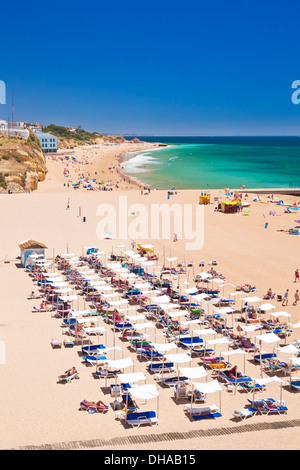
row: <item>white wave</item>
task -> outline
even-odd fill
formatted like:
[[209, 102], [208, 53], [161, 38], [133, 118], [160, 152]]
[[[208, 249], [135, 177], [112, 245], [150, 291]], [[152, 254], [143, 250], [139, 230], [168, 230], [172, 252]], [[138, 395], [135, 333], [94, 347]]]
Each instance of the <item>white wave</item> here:
[[126, 161], [121, 164], [122, 169], [127, 173], [138, 173], [150, 171], [150, 168], [147, 168], [148, 165], [157, 164], [161, 163], [159, 159], [153, 157], [153, 156], [146, 153], [141, 153], [130, 159]]

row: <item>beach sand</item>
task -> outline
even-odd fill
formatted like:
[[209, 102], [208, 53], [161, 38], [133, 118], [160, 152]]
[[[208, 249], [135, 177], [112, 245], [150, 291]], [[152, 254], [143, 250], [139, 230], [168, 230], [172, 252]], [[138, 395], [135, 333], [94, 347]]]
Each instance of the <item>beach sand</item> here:
[[[84, 246], [96, 246], [107, 253], [118, 252], [117, 245], [124, 244], [131, 250], [131, 237], [106, 239], [99, 237], [99, 216], [96, 211], [100, 204], [111, 204], [118, 212], [121, 198], [129, 207], [139, 203], [150, 215], [153, 204], [190, 204], [194, 207], [198, 205], [200, 190], [183, 190], [167, 199], [167, 191], [152, 191], [147, 195], [142, 195], [139, 187], [127, 181], [127, 190], [99, 191], [74, 190], [64, 185], [63, 163], [47, 157], [49, 172], [45, 182], [40, 183], [38, 191], [28, 194], [1, 195], [1, 213], [2, 231], [0, 257], [0, 270], [2, 293], [0, 338], [6, 349], [6, 362], [0, 365], [0, 380], [1, 420], [0, 445], [2, 449], [40, 448], [77, 449], [161, 449], [165, 450], [232, 449], [297, 449], [299, 445], [299, 395], [289, 390], [287, 377], [283, 377], [283, 397], [288, 407], [288, 415], [256, 416], [237, 423], [232, 418], [232, 410], [246, 407], [250, 394], [223, 391], [221, 397], [222, 418], [192, 422], [184, 411], [184, 403], [176, 404], [173, 390], [159, 386], [159, 423], [157, 427], [142, 426], [138, 429], [126, 428], [115, 416], [112, 408], [105, 414], [91, 414], [79, 410], [79, 401], [101, 399], [110, 406], [113, 400], [105, 387], [105, 380], [93, 378], [94, 367], [84, 365], [79, 354], [80, 346], [52, 350], [50, 343], [52, 338], [63, 339], [61, 321], [47, 313], [32, 313], [32, 307], [40, 304], [40, 300], [27, 300], [28, 292], [38, 289], [16, 259], [20, 255], [18, 244], [25, 239], [34, 239], [47, 245], [46, 257], [49, 258], [68, 251], [80, 256]], [[300, 305], [292, 306], [294, 292], [299, 287], [294, 282], [294, 270], [298, 268], [299, 238], [281, 230], [294, 226], [295, 214], [284, 214], [284, 208], [270, 203], [266, 194], [260, 197], [265, 203], [253, 202], [253, 195], [249, 193], [250, 215], [220, 213], [214, 210], [215, 204], [204, 207], [204, 243], [201, 249], [187, 251], [184, 238], [173, 243], [173, 231], [169, 240], [144, 238], [142, 243], [152, 243], [159, 258], [158, 265], [163, 266], [164, 256], [178, 257], [178, 261], [194, 262], [194, 268], [188, 268], [190, 286], [194, 286], [193, 275], [201, 272], [200, 261], [204, 261], [206, 271], [211, 260], [217, 260], [216, 269], [226, 277], [226, 283], [237, 285], [248, 283], [257, 287], [256, 295], [262, 297], [269, 288], [282, 295], [287, 287], [290, 291], [289, 307], [283, 307], [275, 299], [271, 301], [278, 311], [284, 310], [292, 314], [291, 323], [300, 321]], [[121, 154], [119, 149], [111, 149], [93, 169], [116, 183], [119, 173], [107, 174], [108, 165], [117, 166]], [[124, 357], [134, 358], [136, 372], [146, 370], [146, 362], [139, 359], [117, 335], [116, 344], [124, 348]], [[57, 377], [72, 366], [76, 366], [81, 378], [63, 385], [57, 383]], [[266, 392], [257, 396], [280, 398], [280, 386], [276, 382], [268, 385]], [[252, 377], [260, 377], [260, 370], [247, 355], [245, 372]], [[107, 329], [107, 346], [112, 346], [113, 338], [111, 326], [101, 322]], [[219, 404], [219, 394], [211, 394], [205, 401], [209, 404]], [[152, 403], [140, 403], [141, 410], [156, 409], [155, 399]], [[243, 357], [237, 356], [232, 361], [243, 370]], [[295, 201], [295, 197], [281, 195], [280, 199], [291, 204]], [[295, 329], [287, 344], [299, 337], [299, 330]], [[89, 149], [89, 172], [95, 149]], [[191, 431], [203, 430], [203, 437], [195, 437]], [[148, 383], [155, 383], [153, 376], [146, 372]], [[227, 286], [225, 293], [233, 292], [235, 287]], [[146, 225], [151, 235], [151, 216]], [[275, 210], [278, 215], [270, 216], [269, 210]], [[191, 365], [199, 365], [196, 356]], [[85, 307], [81, 297], [79, 309]], [[272, 351], [272, 347], [266, 344], [266, 351]], [[211, 191], [212, 198], [220, 191]], [[6, 256], [11, 263], [3, 263]], [[68, 200], [70, 208], [66, 210]]]
[[[89, 177], [93, 185], [96, 186], [92, 180], [96, 179], [97, 183], [101, 181], [105, 183], [110, 182], [112, 188], [126, 190], [141, 188], [141, 184], [125, 174], [122, 170], [122, 163], [125, 158], [125, 154], [158, 148], [159, 144], [155, 143], [140, 142], [138, 143], [127, 142], [118, 144], [100, 144], [88, 146], [80, 146], [72, 150], [68, 149], [62, 149], [56, 154], [46, 155], [47, 167], [49, 170], [44, 183], [39, 185], [39, 192], [46, 192], [61, 191], [70, 187], [79, 180], [79, 174], [83, 177]], [[64, 176], [64, 169], [68, 171], [68, 177]], [[65, 160], [65, 156], [69, 156], [69, 160]], [[81, 186], [78, 190], [86, 190]], [[77, 159], [73, 161], [72, 157]]]

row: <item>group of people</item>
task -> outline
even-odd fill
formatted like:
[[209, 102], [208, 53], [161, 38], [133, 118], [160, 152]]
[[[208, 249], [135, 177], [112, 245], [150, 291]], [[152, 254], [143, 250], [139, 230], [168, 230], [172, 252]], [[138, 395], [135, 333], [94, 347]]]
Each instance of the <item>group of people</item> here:
[[[283, 297], [282, 306], [288, 306], [289, 290], [290, 289], [286, 289], [286, 290]], [[298, 289], [295, 291], [294, 298], [293, 306], [296, 306], [298, 304], [299, 298], [299, 293]]]

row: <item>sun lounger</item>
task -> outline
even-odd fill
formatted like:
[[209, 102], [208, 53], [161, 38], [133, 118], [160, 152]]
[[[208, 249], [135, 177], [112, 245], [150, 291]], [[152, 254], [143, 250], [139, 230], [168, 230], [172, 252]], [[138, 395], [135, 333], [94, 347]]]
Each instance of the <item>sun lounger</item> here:
[[86, 355], [90, 355], [97, 354], [97, 350], [100, 349], [105, 349], [105, 346], [101, 344], [97, 344], [93, 345], [87, 345], [82, 347], [82, 354]]
[[59, 349], [62, 345], [62, 341], [61, 341], [57, 339], [53, 339], [52, 338], [51, 343], [52, 348], [59, 347]]
[[248, 408], [241, 410], [236, 410], [236, 408], [233, 412], [233, 416], [236, 418], [238, 418], [244, 420], [249, 417], [256, 415], [257, 411], [256, 409], [252, 408]]
[[216, 405], [212, 405], [198, 406], [188, 404], [188, 405], [185, 406], [185, 410], [187, 413], [191, 413], [194, 420], [209, 419], [211, 419], [223, 416], [218, 412], [218, 408]]
[[194, 346], [199, 345], [204, 343], [202, 339], [198, 337], [194, 337], [194, 338], [189, 337], [187, 338], [183, 338], [179, 340], [180, 345], [184, 348], [189, 348], [189, 349]]
[[254, 361], [255, 363], [259, 363], [263, 360], [267, 359], [268, 360], [276, 359], [277, 357], [277, 355], [272, 353], [265, 353], [263, 354], [258, 354], [254, 356]]
[[154, 411], [148, 411], [146, 412], [138, 412], [128, 413], [126, 421], [128, 425], [129, 424], [134, 428], [138, 428], [143, 424], [149, 424], [153, 426], [157, 425], [159, 421]]
[[114, 397], [120, 396], [123, 390], [123, 389], [122, 385], [118, 384], [111, 384], [110, 387], [110, 394], [113, 398]]
[[262, 391], [266, 389], [266, 387], [264, 384], [262, 385], [255, 383], [255, 385], [252, 384], [254, 383], [245, 382], [237, 384], [241, 387], [241, 388], [247, 392], [260, 391]]
[[272, 413], [281, 414], [286, 414], [288, 410], [289, 409], [285, 406], [277, 406], [275, 400], [271, 398], [267, 398], [267, 399], [256, 400], [252, 401], [248, 399], [248, 402], [251, 403], [252, 408], [256, 409], [260, 414], [274, 414]]
[[99, 404], [98, 406], [96, 403], [92, 402], [90, 402], [84, 399], [80, 404], [80, 409], [85, 410], [91, 413], [98, 412], [104, 412], [108, 411], [109, 407], [110, 406]]
[[160, 360], [163, 356], [164, 355], [155, 350], [144, 348], [140, 348], [142, 349], [137, 349], [137, 353], [142, 355], [144, 358], [149, 359], [157, 359], [158, 357]]
[[64, 346], [67, 347], [73, 347], [74, 345], [74, 340], [71, 338], [65, 338], [64, 341]]
[[49, 305], [49, 306], [41, 308], [33, 307], [33, 312], [49, 312], [54, 310], [54, 308], [53, 307]]
[[59, 382], [70, 382], [74, 379], [78, 379], [79, 378], [79, 374], [80, 373], [76, 372], [71, 375], [63, 376], [59, 376], [58, 379]]
[[300, 380], [292, 380], [291, 383], [291, 388], [295, 390], [300, 390]]
[[129, 393], [122, 395], [122, 401], [124, 405], [125, 409], [127, 406], [127, 411], [134, 412], [138, 407], [136, 403], [132, 398]]
[[97, 363], [100, 365], [108, 361], [106, 356], [96, 356], [90, 355], [92, 356], [83, 356], [82, 358], [85, 364], [89, 364], [96, 365]]
[[71, 317], [70, 319], [66, 318], [63, 319], [62, 326], [68, 326], [77, 324], [77, 318]]
[[215, 370], [217, 371], [218, 369], [223, 370], [225, 370], [232, 367], [232, 365], [230, 363], [222, 361], [218, 362], [207, 362], [206, 364], [210, 369]]
[[241, 375], [233, 378], [231, 378], [224, 372], [220, 371], [219, 376], [222, 379], [227, 383], [232, 384], [239, 384], [247, 382], [252, 382], [252, 380], [250, 377]]
[[162, 379], [161, 378], [161, 382], [165, 385], [170, 387], [174, 387], [179, 383], [185, 383], [189, 381], [188, 377], [184, 376], [173, 376], [175, 377], [170, 377]]
[[116, 331], [131, 330], [135, 329], [134, 328], [134, 326], [130, 323], [118, 323], [120, 324], [116, 324], [115, 327]]
[[170, 362], [160, 363], [152, 363], [150, 362], [148, 366], [148, 371], [151, 372], [157, 373], [174, 372], [175, 368], [174, 363]]

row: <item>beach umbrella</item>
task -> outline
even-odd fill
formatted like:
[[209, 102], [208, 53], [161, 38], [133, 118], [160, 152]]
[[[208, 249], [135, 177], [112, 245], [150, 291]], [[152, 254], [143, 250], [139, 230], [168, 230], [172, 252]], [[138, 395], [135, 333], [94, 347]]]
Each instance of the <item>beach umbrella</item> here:
[[[297, 367], [298, 369], [300, 366], [300, 358], [295, 356], [293, 357], [288, 358], [290, 359], [292, 365]], [[290, 377], [290, 386], [291, 388], [292, 376], [292, 368], [291, 366]], [[298, 352], [299, 354], [299, 349]]]
[[[255, 338], [261, 343], [262, 342], [269, 344], [274, 344], [280, 341], [280, 339], [276, 334], [271, 332], [266, 334], [256, 336]], [[260, 359], [261, 373], [261, 377], [263, 377], [262, 363], [261, 356], [261, 346], [260, 348]], [[273, 349], [273, 358], [274, 356], [274, 347]]]
[[[182, 367], [179, 368], [182, 375], [188, 378], [189, 379], [199, 379], [205, 377], [207, 378], [208, 374], [206, 370], [203, 366], [195, 366], [190, 367], [186, 367], [182, 368]], [[191, 409], [194, 398], [194, 386], [192, 382], [191, 399]]]
[[252, 403], [254, 402], [255, 388], [255, 383], [261, 386], [266, 385], [272, 382], [278, 382], [281, 384], [280, 393], [280, 402], [282, 402], [282, 385], [285, 383], [277, 376], [272, 376], [274, 377], [259, 378], [261, 379], [254, 378], [252, 379], [254, 383], [254, 385]]
[[[225, 352], [221, 352], [221, 355], [227, 356], [229, 360], [229, 356], [241, 354], [244, 356], [244, 369], [243, 371], [245, 375], [245, 358], [247, 354], [244, 350], [240, 349], [236, 349], [229, 351], [229, 350]], [[236, 392], [237, 380], [237, 376], [236, 374], [235, 381], [235, 394]]]
[[178, 383], [179, 381], [179, 368], [178, 364], [190, 362], [192, 361], [192, 359], [190, 355], [186, 353], [180, 353], [182, 354], [176, 353], [178, 354], [165, 355], [165, 357], [169, 362], [173, 362], [177, 364], [177, 369]]
[[[204, 394], [214, 393], [219, 392], [219, 409], [221, 413], [221, 392], [223, 389], [221, 385], [217, 379], [214, 380], [209, 382], [201, 383], [193, 383], [194, 388], [198, 390], [200, 392]], [[191, 407], [191, 412], [192, 410], [192, 405]]]
[[143, 399], [146, 401], [149, 399], [157, 398], [157, 417], [159, 417], [159, 399], [158, 401], [159, 396], [159, 392], [157, 388], [154, 384], [145, 384], [140, 386], [132, 387], [130, 391], [130, 392], [133, 398], [138, 399]]

